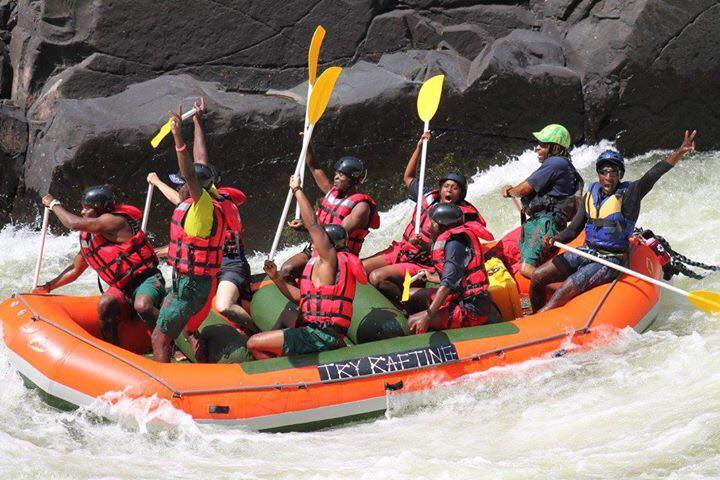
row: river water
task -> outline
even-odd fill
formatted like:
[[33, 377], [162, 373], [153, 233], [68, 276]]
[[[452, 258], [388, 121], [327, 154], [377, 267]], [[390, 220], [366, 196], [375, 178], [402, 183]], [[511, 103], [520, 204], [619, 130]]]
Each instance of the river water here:
[[[542, 358], [472, 376], [409, 401], [390, 397], [388, 415], [378, 420], [311, 433], [263, 434], [236, 428], [196, 425], [188, 416], [157, 400], [107, 402], [99, 400], [93, 407], [74, 412], [59, 412], [44, 404], [35, 393], [26, 389], [9, 363], [4, 344], [0, 348], [0, 478], [87, 479], [289, 478], [308, 479], [345, 478], [495, 478], [639, 478], [719, 478], [720, 466], [720, 319], [698, 312], [683, 299], [665, 293], [657, 321], [642, 335], [629, 330], [621, 332], [618, 338], [591, 351], [550, 359]], [[639, 224], [666, 237], [676, 250], [705, 263], [720, 264], [720, 249], [716, 236], [720, 230], [720, 152], [693, 154], [664, 177], [645, 200]], [[499, 197], [499, 186], [521, 181], [538, 166], [534, 154], [528, 152], [475, 175], [467, 196], [481, 210], [493, 232], [501, 235], [519, 221], [510, 202]], [[0, 297], [30, 286], [40, 236], [35, 230], [7, 228], [0, 233]], [[384, 227], [368, 236], [365, 253], [382, 248], [401, 233], [412, 205], [408, 200], [381, 214]], [[50, 236], [47, 242], [43, 281], [65, 268], [78, 248], [76, 236]], [[574, 149], [573, 160], [587, 181], [595, 177], [592, 161], [606, 144]], [[654, 152], [632, 159], [625, 178], [634, 180], [668, 152]], [[699, 281], [675, 277], [674, 284], [686, 289], [720, 290], [720, 273]], [[96, 293], [96, 278], [88, 273], [63, 291], [76, 294]], [[253, 271], [260, 269], [262, 253], [252, 257]], [[280, 253], [280, 261], [295, 248]]]

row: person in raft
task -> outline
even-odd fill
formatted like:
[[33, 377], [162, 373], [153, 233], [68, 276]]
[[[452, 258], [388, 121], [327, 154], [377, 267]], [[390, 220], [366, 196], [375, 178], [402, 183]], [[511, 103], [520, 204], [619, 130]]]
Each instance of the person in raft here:
[[[559, 234], [545, 237], [543, 241], [547, 246], [556, 241], [563, 243], [570, 242], [585, 228], [585, 245], [580, 249], [619, 265], [626, 262], [630, 239], [640, 212], [641, 202], [661, 177], [673, 168], [686, 153], [694, 151], [696, 131], [690, 132], [686, 131], [683, 142], [677, 150], [651, 168], [637, 181], [621, 181], [625, 172], [624, 158], [617, 152], [608, 150], [601, 153], [595, 162], [599, 180], [592, 184], [585, 195], [583, 205], [567, 228]], [[561, 306], [576, 296], [599, 285], [611, 282], [619, 276], [618, 271], [571, 253], [567, 252], [556, 257], [536, 270], [532, 278], [530, 292], [532, 306], [535, 311], [544, 311]], [[547, 284], [565, 281], [544, 306]]]
[[217, 284], [217, 278], [222, 262], [227, 225], [224, 202], [220, 202], [219, 197], [212, 183], [213, 172], [208, 166], [193, 164], [181, 133], [181, 113], [172, 115], [172, 130], [180, 173], [186, 182], [179, 191], [182, 201], [173, 212], [170, 224], [170, 239], [167, 263], [173, 267], [173, 287], [164, 299], [152, 337], [153, 356], [156, 361], [169, 362], [173, 341], [185, 330], [190, 334], [189, 339], [198, 361], [202, 361], [204, 354], [201, 341], [194, 334], [209, 312]]
[[247, 347], [256, 359], [263, 359], [281, 355], [298, 355], [335, 349], [344, 345], [344, 338], [350, 326], [353, 312], [353, 304], [357, 282], [365, 284], [367, 279], [359, 258], [348, 249], [348, 234], [341, 226], [332, 224], [322, 226], [315, 216], [311, 205], [301, 188], [298, 175], [290, 179], [290, 186], [300, 207], [301, 215], [310, 235], [313, 252], [302, 273], [299, 288], [287, 282], [278, 272], [275, 264], [269, 260], [265, 262], [265, 271], [285, 297], [299, 304], [300, 315], [296, 327], [254, 334], [247, 342]]
[[543, 248], [542, 237], [549, 235], [554, 235], [565, 228], [567, 224], [573, 217], [578, 208], [583, 188], [583, 181], [571, 161], [569, 153], [571, 138], [567, 129], [561, 125], [552, 124], [533, 134], [539, 143], [535, 148], [541, 166], [523, 182], [515, 186], [508, 185], [502, 186], [502, 195], [507, 198], [512, 197], [520, 197], [523, 205], [523, 220], [521, 237], [519, 246], [521, 255], [520, 274], [530, 279], [534, 270], [551, 256], [553, 249]]
[[[317, 220], [322, 225], [341, 225], [348, 234], [348, 246], [349, 252], [359, 256], [365, 237], [369, 234], [369, 229], [377, 229], [380, 225], [380, 219], [375, 201], [367, 194], [357, 191], [358, 186], [363, 183], [367, 175], [367, 170], [362, 160], [351, 156], [342, 157], [335, 164], [335, 173], [332, 183], [319, 165], [311, 146], [307, 153], [307, 164], [319, 189], [325, 194], [317, 210]], [[299, 276], [311, 255], [309, 244], [303, 251], [289, 258], [281, 267], [281, 274], [288, 281]], [[287, 223], [292, 228], [298, 230], [305, 228], [301, 220], [293, 220]]]
[[480, 240], [486, 231], [483, 225], [476, 221], [464, 222], [462, 209], [453, 203], [438, 203], [431, 208], [429, 215], [431, 219], [429, 229], [434, 239], [431, 255], [434, 268], [440, 276], [440, 287], [436, 289], [418, 289], [413, 292], [408, 305], [408, 310], [416, 312], [409, 317], [408, 324], [410, 331], [415, 334], [426, 333], [428, 329], [437, 330], [453, 329], [480, 325], [498, 320], [496, 312], [491, 315], [492, 306], [488, 293], [489, 283], [484, 264], [483, 248]]
[[100, 296], [98, 306], [101, 334], [104, 340], [119, 346], [118, 324], [121, 319], [128, 319], [134, 311], [151, 327], [155, 326], [159, 307], [165, 294], [165, 281], [158, 267], [158, 259], [144, 232], [140, 228], [142, 217], [141, 211], [133, 206], [116, 202], [113, 192], [107, 185], [91, 187], [84, 192], [81, 201], [81, 216], [74, 215], [65, 209], [60, 202], [51, 195], [43, 196], [42, 203], [53, 212], [64, 226], [71, 230], [80, 231], [80, 250], [69, 267], [55, 278], [34, 290], [34, 293], [46, 293], [76, 280], [89, 266], [97, 272], [99, 277], [109, 285], [109, 289]]
[[[487, 224], [476, 208], [465, 200], [467, 189], [467, 179], [461, 174], [452, 172], [445, 175], [439, 180], [439, 188], [432, 190], [426, 187], [422, 200], [419, 235], [415, 235], [416, 210], [413, 208], [410, 220], [404, 231], [401, 241], [395, 241], [386, 249], [370, 257], [363, 260], [363, 265], [369, 276], [369, 281], [394, 303], [399, 303], [406, 271], [413, 277], [422, 270], [433, 272], [430, 248], [432, 242], [428, 229], [431, 221], [428, 214], [431, 207], [438, 203], [451, 203], [459, 206], [463, 213], [466, 221], [478, 221], [483, 227]], [[421, 137], [407, 164], [403, 178], [410, 199], [417, 201], [419, 188], [416, 176], [417, 163], [421, 152], [423, 140], [432, 138], [430, 132], [426, 132]], [[492, 234], [486, 230], [482, 238], [486, 240], [493, 240]]]
[[[240, 189], [223, 186], [216, 188], [217, 197], [224, 209], [227, 222], [227, 228], [223, 252], [223, 256], [214, 303], [218, 311], [244, 329], [253, 332], [257, 330], [248, 312], [252, 294], [250, 288], [250, 267], [244, 252], [242, 220], [238, 209], [246, 200], [246, 196]], [[193, 117], [194, 131], [193, 154], [194, 166], [198, 177], [211, 176], [214, 186], [220, 185], [220, 175], [218, 170], [209, 163], [206, 142], [201, 122], [202, 117], [206, 110], [204, 99], [200, 98], [194, 105], [196, 113]], [[162, 181], [156, 173], [152, 172], [147, 176], [147, 181], [159, 189], [168, 200], [176, 206], [181, 203], [180, 190], [186, 182], [180, 174], [170, 174], [169, 179], [176, 187], [174, 188]], [[207, 173], [203, 166], [211, 170]]]

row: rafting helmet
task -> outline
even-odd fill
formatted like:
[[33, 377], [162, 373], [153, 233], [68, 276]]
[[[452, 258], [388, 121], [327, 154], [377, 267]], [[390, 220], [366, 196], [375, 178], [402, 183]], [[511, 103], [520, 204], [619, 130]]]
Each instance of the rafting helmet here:
[[[207, 189], [211, 187], [215, 183], [219, 183], [219, 171], [213, 166], [209, 164], [194, 163], [193, 165], [196, 177], [202, 188]], [[169, 175], [170, 181], [176, 185], [182, 185], [186, 183], [184, 177], [179, 173]]]
[[461, 195], [460, 200], [464, 200], [466, 196], [467, 190], [467, 181], [465, 176], [459, 173], [455, 172], [449, 172], [444, 175], [439, 181], [439, 185], [441, 188], [445, 181], [451, 180], [459, 184], [461, 191]]
[[356, 157], [350, 156], [344, 156], [337, 161], [334, 167], [335, 171], [340, 172], [351, 178], [357, 183], [363, 183], [367, 176], [367, 170], [363, 161]]
[[347, 244], [348, 235], [344, 228], [340, 225], [334, 224], [328, 224], [323, 226], [331, 242], [336, 249], [339, 250], [346, 248]]
[[541, 143], [555, 143], [565, 148], [566, 150], [570, 148], [571, 144], [571, 137], [569, 131], [564, 126], [557, 124], [551, 124], [544, 127], [540, 132], [533, 132], [533, 136]]
[[621, 178], [624, 174], [625, 170], [625, 164], [624, 159], [618, 152], [611, 150], [604, 150], [598, 157], [596, 161], [596, 171], [599, 172], [603, 166], [609, 164], [615, 166], [619, 169]]
[[83, 192], [81, 201], [81, 205], [90, 207], [100, 212], [106, 212], [112, 210], [115, 204], [115, 198], [112, 191], [108, 185], [91, 186]]
[[454, 227], [464, 223], [464, 215], [461, 209], [457, 205], [449, 203], [435, 203], [430, 211], [430, 218], [439, 225], [447, 227]]

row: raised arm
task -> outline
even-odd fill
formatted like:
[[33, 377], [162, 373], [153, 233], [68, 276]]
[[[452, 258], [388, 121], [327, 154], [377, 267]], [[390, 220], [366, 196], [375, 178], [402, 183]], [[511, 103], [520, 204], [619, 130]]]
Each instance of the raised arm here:
[[194, 201], [198, 201], [202, 194], [203, 190], [197, 179], [191, 158], [189, 154], [181, 132], [181, 121], [182, 109], [180, 106], [179, 113], [170, 113], [172, 120], [172, 131], [174, 139], [180, 173], [185, 180], [189, 190], [190, 195]]
[[[311, 203], [305, 195], [300, 186], [299, 176], [293, 176], [290, 180], [290, 186], [300, 208], [301, 217], [310, 235], [314, 250], [333, 273], [334, 276], [337, 259], [335, 250], [323, 226], [319, 224]], [[333, 284], [332, 280], [322, 279], [327, 280], [327, 284]]]
[[423, 141], [424, 139], [431, 140], [431, 134], [428, 130], [428, 132], [424, 132], [417, 143], [416, 147], [407, 163], [404, 173], [403, 177], [403, 181], [406, 187], [409, 188], [413, 180], [416, 178], [417, 164], [421, 154]]
[[155, 172], [148, 173], [147, 180], [148, 182], [158, 188], [168, 201], [175, 205], [181, 204], [181, 198], [179, 193], [172, 187], [161, 180]]
[[307, 166], [310, 170], [317, 185], [323, 193], [327, 193], [331, 189], [333, 185], [322, 168], [319, 166], [315, 156], [314, 151], [310, 144], [307, 151], [306, 160]]
[[204, 99], [202, 96], [199, 100], [194, 103], [194, 107], [196, 110], [196, 114], [192, 117], [194, 126], [194, 133], [193, 156], [194, 162], [206, 165], [208, 164], [208, 158], [206, 141], [201, 123], [201, 118], [206, 111]]

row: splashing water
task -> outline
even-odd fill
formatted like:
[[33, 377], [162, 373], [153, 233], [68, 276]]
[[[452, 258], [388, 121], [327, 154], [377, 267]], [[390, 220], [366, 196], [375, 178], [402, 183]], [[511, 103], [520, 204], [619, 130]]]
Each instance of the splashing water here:
[[[477, 374], [412, 398], [390, 396], [391, 414], [378, 420], [313, 433], [261, 434], [242, 429], [200, 425], [158, 399], [128, 400], [114, 393], [77, 412], [59, 412], [43, 403], [34, 391], [27, 390], [9, 362], [6, 348], [0, 345], [0, 478], [314, 478], [643, 478], [717, 478], [720, 474], [720, 330], [718, 320], [694, 309], [682, 298], [664, 294], [657, 322], [643, 336], [626, 329], [617, 340], [591, 351], [558, 358], [542, 358]], [[689, 156], [659, 182], [645, 200], [638, 224], [666, 237], [676, 250], [705, 263], [720, 264], [717, 236], [720, 227], [720, 151]], [[522, 181], [538, 166], [534, 153], [528, 151], [506, 163], [475, 174], [469, 186], [468, 199], [478, 207], [497, 237], [517, 225], [519, 218], [511, 202], [499, 196], [500, 185]], [[39, 232], [5, 227], [0, 233], [0, 294], [4, 297], [30, 287], [39, 239]], [[400, 235], [414, 204], [406, 200], [381, 214], [383, 227], [367, 236], [365, 255], [383, 248]], [[44, 281], [60, 272], [72, 259], [78, 248], [76, 235], [49, 236], [42, 276]], [[595, 179], [593, 161], [609, 143], [573, 150], [573, 160], [588, 184]], [[652, 152], [630, 160], [625, 179], [635, 180], [668, 152]], [[673, 283], [685, 289], [720, 290], [720, 273], [701, 280], [675, 277]], [[87, 273], [62, 292], [87, 295], [97, 291], [95, 276]], [[251, 257], [252, 271], [260, 271], [264, 253]], [[279, 263], [299, 249], [295, 246], [278, 253]]]

